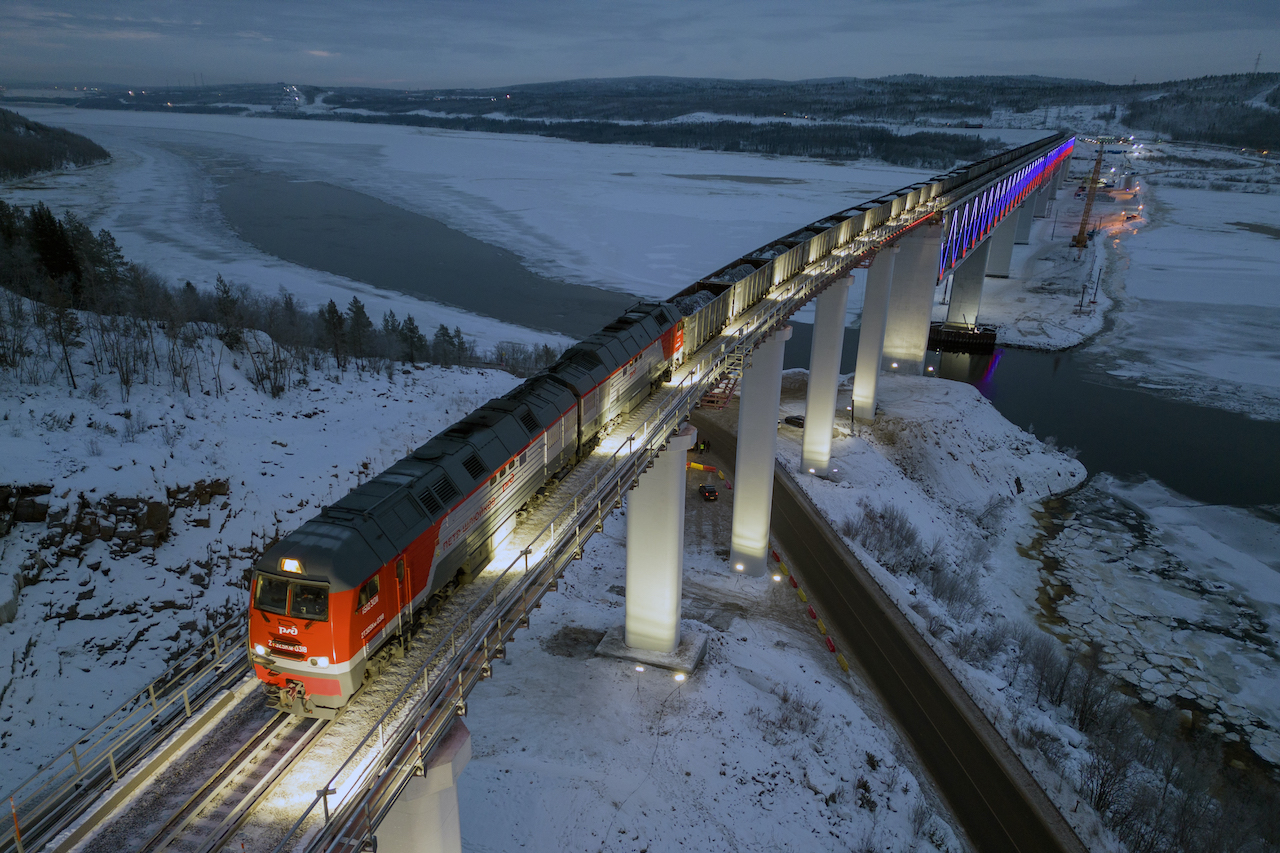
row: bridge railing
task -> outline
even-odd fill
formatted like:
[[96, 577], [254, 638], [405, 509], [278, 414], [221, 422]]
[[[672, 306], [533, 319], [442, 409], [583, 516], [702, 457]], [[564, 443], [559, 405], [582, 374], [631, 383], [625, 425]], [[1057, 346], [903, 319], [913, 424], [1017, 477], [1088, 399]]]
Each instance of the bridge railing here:
[[108, 788], [140, 763], [151, 751], [185, 723], [207, 698], [247, 673], [246, 639], [247, 627], [243, 614], [230, 618], [184, 654], [173, 665], [139, 693], [130, 698], [10, 792], [12, 819], [0, 821], [0, 853], [37, 850], [76, 820]]

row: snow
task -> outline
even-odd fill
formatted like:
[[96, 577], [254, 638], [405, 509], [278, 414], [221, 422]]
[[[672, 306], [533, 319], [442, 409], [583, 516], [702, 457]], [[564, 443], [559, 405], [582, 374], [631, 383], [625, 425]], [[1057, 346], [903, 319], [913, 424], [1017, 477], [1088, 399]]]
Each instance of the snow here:
[[1180, 397], [1273, 420], [1280, 419], [1280, 316], [1280, 237], [1245, 229], [1240, 223], [1274, 227], [1280, 220], [1280, 194], [1232, 193], [1159, 186], [1145, 189], [1149, 223], [1122, 241], [1123, 285], [1117, 294], [1124, 304], [1110, 333], [1100, 336], [1089, 351], [1104, 358], [1112, 375], [1151, 386]]
[[[13, 622], [0, 626], [0, 660], [10, 659], [9, 672], [0, 674], [0, 790], [8, 791], [68, 743], [67, 730], [86, 729], [164, 670], [164, 659], [184, 647], [199, 633], [244, 607], [243, 572], [266, 540], [293, 527], [476, 406], [516, 385], [515, 377], [495, 371], [420, 369], [388, 378], [350, 371], [336, 381], [314, 373], [309, 384], [274, 400], [256, 392], [228, 357], [223, 369], [225, 396], [185, 395], [154, 386], [135, 386], [129, 403], [121, 403], [109, 378], [93, 393], [88, 376], [81, 376], [81, 391], [69, 393], [64, 387], [19, 385], [0, 375], [0, 483], [51, 485], [50, 507], [75, 506], [81, 494], [91, 503], [110, 497], [166, 500], [166, 489], [218, 477], [230, 481], [229, 497], [173, 512], [168, 542], [127, 555], [96, 539], [76, 558], [39, 543], [48, 530], [43, 523], [18, 524], [0, 543], [0, 599], [7, 599], [21, 564], [28, 563]], [[28, 555], [38, 554], [46, 565], [37, 570]], [[57, 735], [31, 739], [31, 731], [50, 731]], [[67, 430], [45, 424], [72, 420]]]
[[[464, 849], [550, 851], [611, 849], [728, 851], [745, 849], [845, 851], [862, 842], [889, 849], [935, 849], [912, 829], [913, 808], [928, 814], [943, 807], [929, 789], [922, 794], [919, 771], [864, 681], [841, 672], [789, 586], [732, 575], [716, 549], [727, 547], [729, 504], [703, 504], [697, 497], [694, 471], [688, 486], [683, 628], [710, 635], [707, 657], [686, 682], [675, 682], [669, 672], [591, 655], [603, 631], [623, 621], [625, 518], [615, 512], [533, 619], [467, 703], [474, 757], [458, 781]], [[940, 817], [931, 817], [923, 834], [938, 839], [937, 849], [960, 849], [952, 832]]]

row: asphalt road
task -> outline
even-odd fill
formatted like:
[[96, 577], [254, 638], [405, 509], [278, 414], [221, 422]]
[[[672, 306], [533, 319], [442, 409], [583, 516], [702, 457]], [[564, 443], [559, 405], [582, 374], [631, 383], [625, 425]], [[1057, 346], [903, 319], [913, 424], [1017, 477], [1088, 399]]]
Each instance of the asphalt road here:
[[[775, 466], [772, 534], [790, 559], [789, 566], [825, 616], [828, 627], [841, 646], [855, 657], [933, 778], [976, 849], [985, 853], [1084, 853], [1085, 847], [978, 707], [785, 472]], [[721, 460], [731, 460], [736, 456], [736, 437], [696, 412], [692, 422], [713, 444]]]

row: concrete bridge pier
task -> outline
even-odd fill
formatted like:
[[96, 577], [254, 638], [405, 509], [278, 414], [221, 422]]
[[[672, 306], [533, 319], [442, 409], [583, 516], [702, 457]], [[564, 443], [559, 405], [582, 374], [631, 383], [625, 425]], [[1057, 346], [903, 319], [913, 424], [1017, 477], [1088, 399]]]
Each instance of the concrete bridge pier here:
[[1047, 215], [1047, 207], [1051, 196], [1050, 187], [1046, 186], [1036, 193], [1034, 204], [1034, 218], [1045, 218]]
[[657, 455], [652, 468], [641, 477], [627, 499], [627, 533], [625, 623], [625, 645], [631, 648], [669, 654], [676, 652], [681, 640], [680, 626], [683, 566], [687, 451], [693, 447], [697, 436], [697, 429], [686, 424], [667, 443], [667, 447]]
[[990, 246], [985, 276], [1009, 278], [1014, 243], [1021, 216], [1020, 212], [1015, 211], [1005, 216], [988, 238], [987, 242]]
[[791, 337], [791, 327], [783, 326], [770, 335], [751, 357], [751, 365], [744, 370], [739, 413], [730, 561], [733, 570], [752, 577], [763, 576], [766, 572], [773, 490], [774, 459], [776, 455], [777, 425], [785, 341]]
[[815, 315], [806, 400], [805, 421], [802, 443], [802, 470], [819, 475], [829, 473], [839, 371], [843, 348], [846, 313], [850, 280], [845, 278], [827, 287], [816, 299]]
[[855, 420], [874, 420], [878, 379], [884, 346], [885, 330], [888, 316], [891, 287], [894, 275], [895, 258], [899, 251], [899, 245], [878, 252], [868, 271], [853, 386], [853, 416]]
[[1038, 193], [1034, 193], [1020, 205], [1017, 212], [1017, 223], [1014, 241], [1015, 245], [1026, 245], [1030, 243], [1030, 236], [1034, 219], [1034, 200]]
[[457, 780], [471, 758], [471, 735], [460, 717], [454, 721], [449, 731], [426, 763], [424, 776], [414, 776], [399, 795], [376, 831], [378, 849], [395, 853], [458, 853], [462, 852], [457, 785]]
[[973, 328], [977, 322], [983, 286], [992, 239], [987, 239], [973, 249], [969, 253], [954, 270], [950, 303], [945, 324], [949, 328]]
[[881, 370], [917, 375], [923, 375], [930, 323], [938, 276], [942, 230], [942, 223], [935, 221], [916, 228], [900, 242], [901, 252], [895, 261], [885, 330]]

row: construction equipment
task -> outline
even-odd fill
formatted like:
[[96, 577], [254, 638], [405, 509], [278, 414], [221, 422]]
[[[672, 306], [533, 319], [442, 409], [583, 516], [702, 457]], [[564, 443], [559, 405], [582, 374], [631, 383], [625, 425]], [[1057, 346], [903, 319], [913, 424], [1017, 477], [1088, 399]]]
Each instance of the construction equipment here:
[[1102, 166], [1104, 150], [1104, 145], [1100, 142], [1098, 148], [1098, 152], [1088, 189], [1086, 202], [1078, 234], [1073, 238], [1071, 245], [1077, 248], [1082, 252], [1088, 241], [1088, 225], [1092, 208], [1100, 182], [1100, 174]]

